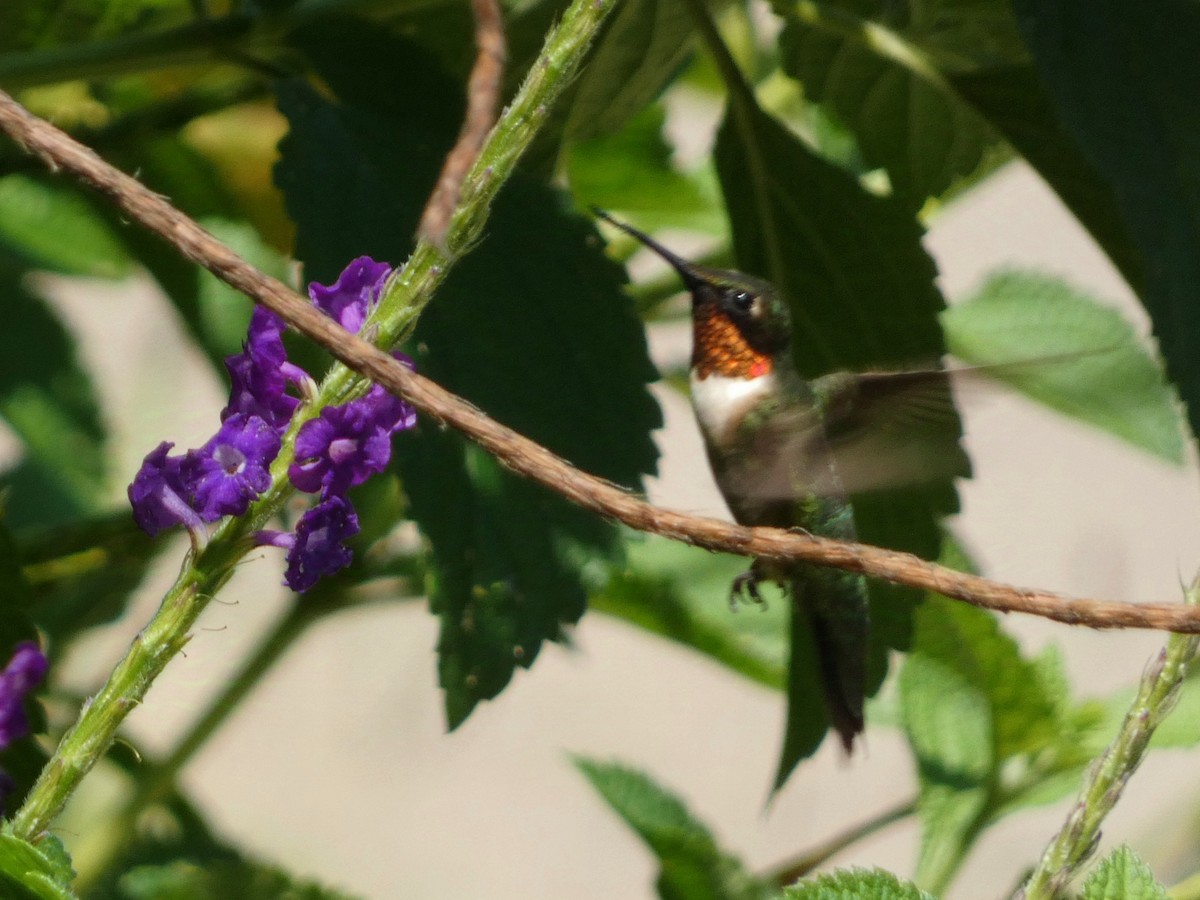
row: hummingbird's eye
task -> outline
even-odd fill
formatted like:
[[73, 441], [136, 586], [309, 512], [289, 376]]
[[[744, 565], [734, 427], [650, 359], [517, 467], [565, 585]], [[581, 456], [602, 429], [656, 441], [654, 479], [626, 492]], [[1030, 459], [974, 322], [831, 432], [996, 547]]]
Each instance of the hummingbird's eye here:
[[731, 295], [732, 306], [742, 312], [749, 312], [752, 308], [756, 299], [754, 295], [745, 291], [739, 291]]

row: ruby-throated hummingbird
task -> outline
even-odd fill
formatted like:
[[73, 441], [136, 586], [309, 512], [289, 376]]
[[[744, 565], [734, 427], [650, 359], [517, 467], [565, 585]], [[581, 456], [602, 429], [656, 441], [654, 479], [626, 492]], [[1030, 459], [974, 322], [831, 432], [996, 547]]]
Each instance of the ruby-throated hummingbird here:
[[[944, 370], [885, 373], [835, 373], [808, 382], [799, 376], [793, 360], [791, 315], [786, 301], [769, 283], [740, 272], [707, 268], [685, 261], [643, 233], [595, 209], [595, 213], [641, 242], [671, 264], [690, 291], [693, 340], [690, 375], [691, 398], [717, 484], [735, 519], [744, 525], [802, 529], [809, 533], [846, 540], [856, 539], [850, 494], [968, 473], [967, 461], [957, 443], [958, 427]], [[863, 727], [869, 621], [866, 585], [862, 576], [839, 570], [759, 559], [733, 584], [733, 598], [744, 592], [757, 600], [759, 580], [776, 580], [792, 594], [793, 655], [797, 636], [811, 633], [827, 716], [848, 753]], [[785, 746], [785, 768], [795, 763]]]

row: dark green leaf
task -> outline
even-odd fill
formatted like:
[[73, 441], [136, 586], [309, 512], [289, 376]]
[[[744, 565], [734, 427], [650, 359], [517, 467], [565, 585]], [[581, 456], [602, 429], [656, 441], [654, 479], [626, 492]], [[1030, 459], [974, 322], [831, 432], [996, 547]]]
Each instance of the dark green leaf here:
[[728, 112], [718, 134], [716, 153], [718, 173], [729, 212], [739, 268], [768, 279], [786, 296], [793, 310], [796, 345], [793, 352], [802, 374], [812, 376], [833, 370], [935, 359], [944, 351], [937, 315], [945, 305], [935, 285], [936, 268], [921, 244], [922, 230], [910, 211], [896, 201], [868, 194], [853, 177], [816, 156], [784, 127], [757, 109], [738, 106]]
[[[922, 231], [911, 211], [895, 199], [872, 196], [849, 174], [816, 156], [781, 125], [741, 98], [732, 105], [718, 133], [715, 161], [729, 212], [739, 268], [769, 279], [786, 296], [793, 313], [795, 361], [806, 377], [832, 370], [906, 365], [938, 359], [944, 350], [937, 316], [944, 304], [934, 283], [936, 269], [921, 244]], [[949, 485], [935, 484], [928, 487], [855, 499], [855, 517], [859, 537], [868, 543], [889, 545], [932, 558], [941, 550], [936, 515], [957, 509], [956, 495]], [[911, 606], [917, 593], [875, 583], [871, 587], [873, 625], [868, 690], [873, 692], [885, 676], [887, 647], [906, 647], [910, 639]], [[800, 711], [820, 706], [816, 685], [807, 682], [808, 697], [790, 696], [789, 733], [806, 726]], [[805, 681], [792, 679], [798, 691]]]
[[73, 339], [44, 301], [25, 289], [17, 272], [0, 267], [0, 293], [5, 307], [5, 327], [0, 337], [0, 414], [23, 442], [25, 455], [17, 468], [6, 474], [3, 480], [10, 488], [6, 515], [15, 527], [58, 521], [94, 509], [104, 492], [106, 471], [103, 450], [105, 435], [90, 379], [76, 359]]
[[128, 261], [120, 242], [91, 204], [74, 189], [63, 182], [17, 175], [0, 178], [0, 254], [11, 255], [32, 266], [70, 274], [80, 274], [104, 277], [119, 277], [128, 271]]
[[567, 126], [567, 135], [576, 140], [614, 132], [657, 97], [667, 83], [680, 69], [691, 52], [691, 35], [695, 25], [686, 5], [678, 0], [630, 0], [621, 6], [608, 23], [574, 94]]
[[[519, 177], [509, 184], [496, 204], [487, 239], [455, 270], [418, 325], [414, 353], [418, 369], [516, 429], [547, 445], [587, 470], [632, 488], [654, 465], [656, 452], [648, 435], [661, 418], [644, 385], [653, 378], [642, 330], [620, 288], [621, 270], [604, 258], [592, 224], [565, 212], [555, 191]], [[544, 640], [557, 638], [582, 612], [587, 592], [619, 556], [619, 542], [612, 527], [511, 474], [480, 450], [427, 422], [397, 441], [396, 458], [414, 516], [431, 542], [435, 566], [430, 597], [443, 622], [439, 663], [450, 723], [457, 726], [479, 700], [493, 697], [506, 685], [516, 665], [530, 666]], [[291, 123], [277, 175], [298, 226], [297, 249], [310, 278], [330, 282], [350, 259], [364, 253], [397, 262], [407, 254], [420, 209], [459, 126], [460, 92], [418, 48], [361, 24], [340, 22], [295, 37], [346, 104], [333, 104], [296, 82], [279, 85], [280, 103]], [[399, 101], [385, 86], [406, 83], [419, 99]]]
[[890, 873], [877, 869], [851, 869], [834, 872], [790, 887], [784, 891], [785, 900], [933, 900], [933, 897], [910, 883], [902, 881]]
[[1082, 900], [1167, 900], [1168, 895], [1165, 889], [1156, 881], [1150, 868], [1128, 846], [1121, 846], [1100, 861], [1087, 878], [1082, 887]]
[[939, 197], [958, 181], [971, 175], [984, 163], [985, 152], [995, 148], [999, 138], [987, 122], [936, 79], [878, 54], [858, 36], [818, 29], [790, 16], [780, 40], [784, 69], [803, 84], [807, 99], [826, 105], [855, 134], [862, 157], [869, 166], [886, 168], [893, 194], [914, 209], [919, 209], [928, 197]]
[[606, 801], [649, 846], [659, 860], [660, 872], [657, 884], [659, 896], [667, 900], [764, 900], [775, 894], [770, 887], [749, 875], [738, 860], [722, 852], [706, 827], [695, 819], [677, 797], [660, 787], [644, 774], [617, 764], [576, 758], [576, 765]]
[[941, 317], [949, 352], [965, 362], [995, 367], [984, 372], [1045, 405], [1107, 431], [1143, 449], [1174, 462], [1182, 463], [1183, 447], [1178, 401], [1124, 317], [1061, 281], [1034, 273], [1008, 272], [991, 277], [974, 297], [945, 311]]
[[1064, 123], [1097, 170], [1111, 184], [1119, 206], [1145, 261], [1146, 280], [1141, 295], [1152, 320], [1170, 374], [1187, 405], [1193, 432], [1200, 432], [1200, 355], [1196, 354], [1194, 336], [1200, 328], [1200, 307], [1195, 302], [1196, 285], [1200, 283], [1200, 118], [1195, 115], [1194, 85], [1200, 82], [1200, 59], [1194, 51], [1200, 36], [1200, 7], [1190, 0], [1162, 0], [1149, 16], [1144, 6], [1132, 0], [1105, 0], [1096, 3], [1079, 0], [1017, 0], [1013, 5], [1040, 72]]
[[1142, 257], [1121, 214], [1111, 185], [1102, 179], [1056, 116], [1031, 65], [1014, 65], [958, 74], [951, 78], [954, 89], [986, 118], [1038, 172], [1091, 234], [1133, 288], [1140, 291], [1144, 277]]
[[908, 0], [900, 5], [905, 11], [903, 25], [899, 30], [904, 39], [911, 42], [933, 58], [946, 71], [959, 71], [969, 68], [982, 68], [1024, 61], [1027, 52], [1014, 19], [1010, 4], [1004, 0], [935, 0], [931, 2]]
[[56, 838], [46, 837], [38, 847], [18, 838], [7, 831], [0, 833], [0, 886], [4, 897], [13, 900], [71, 900], [76, 896], [68, 887], [75, 876], [70, 862]]

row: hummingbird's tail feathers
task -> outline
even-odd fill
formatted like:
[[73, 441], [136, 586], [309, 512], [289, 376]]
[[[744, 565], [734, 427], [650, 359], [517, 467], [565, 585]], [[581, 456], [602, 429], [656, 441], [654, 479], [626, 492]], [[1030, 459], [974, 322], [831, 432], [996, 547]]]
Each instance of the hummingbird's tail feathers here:
[[869, 629], [869, 606], [865, 581], [862, 576], [834, 570], [807, 567], [793, 578], [792, 589], [794, 602], [806, 613], [816, 654], [816, 663], [827, 714], [847, 753], [852, 751], [854, 738], [864, 730], [864, 708], [866, 689], [866, 666]]
[[797, 765], [817, 751], [832, 727], [848, 755], [852, 750], [856, 736], [864, 730], [868, 612], [865, 580], [860, 576], [802, 565], [789, 576], [792, 600], [789, 619], [790, 654], [787, 677], [787, 713], [783, 745], [772, 793], [778, 792]]
[[838, 735], [845, 753], [851, 756], [855, 738], [865, 730], [864, 708], [863, 672], [859, 671], [847, 671], [859, 668], [855, 661], [844, 659], [833, 624], [823, 617], [814, 615], [810, 617], [817, 654], [817, 660], [826, 708], [831, 724]]

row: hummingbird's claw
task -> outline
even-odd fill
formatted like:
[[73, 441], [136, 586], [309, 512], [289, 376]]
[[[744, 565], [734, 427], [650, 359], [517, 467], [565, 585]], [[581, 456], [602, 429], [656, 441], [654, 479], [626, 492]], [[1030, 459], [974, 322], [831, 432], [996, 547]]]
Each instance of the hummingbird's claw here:
[[743, 594], [748, 595], [751, 601], [765, 610], [767, 608], [767, 604], [758, 587], [761, 575], [753, 564], [750, 569], [735, 577], [732, 583], [729, 600], [731, 611], [737, 612]]

